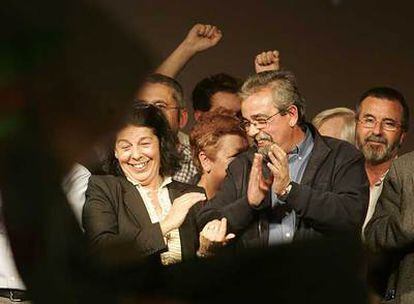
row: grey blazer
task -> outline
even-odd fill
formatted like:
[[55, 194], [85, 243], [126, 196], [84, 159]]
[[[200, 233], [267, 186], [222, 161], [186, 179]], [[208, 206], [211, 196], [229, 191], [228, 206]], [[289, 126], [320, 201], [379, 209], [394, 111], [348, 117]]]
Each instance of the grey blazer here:
[[399, 303], [403, 304], [414, 303], [414, 152], [410, 152], [400, 157], [394, 161], [384, 181], [384, 186], [373, 216], [366, 227], [365, 234], [367, 244], [374, 252], [391, 253], [394, 261], [394, 267], [389, 279], [384, 301], [386, 303]]

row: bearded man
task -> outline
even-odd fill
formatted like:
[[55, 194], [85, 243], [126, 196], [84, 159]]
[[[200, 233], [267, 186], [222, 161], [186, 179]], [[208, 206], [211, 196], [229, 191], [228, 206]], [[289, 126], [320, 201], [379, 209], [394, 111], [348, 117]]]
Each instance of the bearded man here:
[[[409, 109], [404, 97], [400, 92], [392, 88], [386, 87], [377, 87], [367, 90], [361, 97], [356, 107], [356, 115], [357, 121], [355, 133], [356, 133], [356, 144], [359, 149], [365, 156], [365, 167], [368, 177], [370, 185], [370, 196], [368, 208], [362, 230], [362, 237], [364, 238], [365, 228], [370, 221], [374, 213], [379, 198], [383, 188], [383, 181], [390, 168], [393, 161], [397, 156], [399, 149], [405, 138], [409, 125]], [[367, 278], [368, 282], [370, 303], [380, 303], [382, 299], [392, 299], [393, 293], [388, 291], [387, 284], [393, 265], [392, 258], [384, 252], [379, 253], [379, 251], [373, 252], [369, 251], [368, 268]]]
[[401, 93], [392, 88], [386, 87], [376, 87], [367, 91], [362, 95], [356, 108], [357, 119], [356, 130], [356, 144], [359, 149], [365, 156], [365, 167], [370, 184], [370, 197], [368, 209], [363, 228], [364, 229], [374, 212], [377, 200], [381, 193], [383, 185], [384, 178], [390, 167], [392, 162], [397, 156], [399, 149], [405, 138], [408, 130], [409, 118], [409, 109], [404, 97]]

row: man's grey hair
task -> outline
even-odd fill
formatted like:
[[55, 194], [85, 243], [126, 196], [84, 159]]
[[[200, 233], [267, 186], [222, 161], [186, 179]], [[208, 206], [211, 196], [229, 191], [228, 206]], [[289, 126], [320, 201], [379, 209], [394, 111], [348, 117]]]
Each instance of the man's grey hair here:
[[245, 81], [239, 93], [242, 100], [246, 99], [252, 95], [266, 88], [270, 88], [272, 92], [272, 100], [276, 108], [283, 114], [285, 114], [290, 106], [295, 105], [298, 110], [298, 125], [302, 125], [305, 121], [305, 103], [303, 98], [297, 87], [295, 77], [293, 73], [288, 71], [266, 71], [252, 75]]

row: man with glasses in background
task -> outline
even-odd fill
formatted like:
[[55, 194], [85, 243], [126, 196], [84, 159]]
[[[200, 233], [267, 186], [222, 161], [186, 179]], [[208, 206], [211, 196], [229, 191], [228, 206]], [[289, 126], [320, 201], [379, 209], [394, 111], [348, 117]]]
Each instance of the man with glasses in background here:
[[136, 97], [138, 99], [154, 105], [161, 109], [165, 115], [173, 131], [177, 134], [178, 140], [178, 150], [182, 155], [182, 159], [180, 163], [181, 167], [179, 171], [173, 176], [173, 179], [182, 182], [189, 183], [197, 173], [197, 170], [192, 161], [191, 150], [188, 135], [181, 131], [186, 125], [188, 121], [188, 112], [185, 105], [183, 90], [180, 84], [174, 78], [160, 74], [152, 74], [147, 77], [143, 85], [137, 92]]
[[213, 199], [207, 202], [198, 215], [199, 224], [202, 225], [213, 219], [227, 218], [229, 231], [236, 234], [237, 248], [265, 247], [295, 240], [312, 239], [328, 236], [348, 235], [357, 236], [360, 232], [368, 202], [368, 180], [365, 172], [363, 155], [352, 145], [344, 141], [321, 136], [314, 127], [305, 122], [304, 109], [304, 101], [296, 85], [295, 77], [290, 73], [283, 71], [267, 71], [250, 76], [243, 85], [240, 94], [242, 101], [241, 108], [243, 119], [242, 126], [255, 144], [255, 148], [239, 155], [229, 166], [226, 178], [220, 190]]
[[[382, 192], [384, 179], [397, 155], [409, 128], [409, 108], [403, 95], [398, 91], [389, 87], [376, 87], [369, 90], [362, 94], [356, 107], [356, 116], [357, 120], [356, 129], [356, 144], [359, 149], [365, 156], [365, 169], [368, 176], [370, 187], [370, 191], [369, 204], [362, 231], [364, 236], [365, 228], [373, 215], [379, 198]], [[385, 252], [373, 252], [369, 251], [368, 268], [368, 272], [367, 276], [370, 295], [370, 303], [380, 303], [382, 299], [390, 300], [394, 297], [393, 289], [386, 290], [388, 278], [393, 267], [392, 257]], [[374, 229], [377, 227], [373, 225]]]
[[386, 87], [376, 87], [367, 91], [362, 95], [356, 108], [357, 119], [356, 130], [356, 144], [358, 148], [365, 156], [365, 167], [370, 184], [370, 197], [367, 214], [363, 226], [364, 229], [374, 212], [377, 200], [382, 190], [383, 182], [384, 178], [390, 167], [392, 162], [397, 156], [399, 150], [406, 136], [408, 130], [409, 118], [409, 109], [404, 97], [401, 93], [392, 88]]

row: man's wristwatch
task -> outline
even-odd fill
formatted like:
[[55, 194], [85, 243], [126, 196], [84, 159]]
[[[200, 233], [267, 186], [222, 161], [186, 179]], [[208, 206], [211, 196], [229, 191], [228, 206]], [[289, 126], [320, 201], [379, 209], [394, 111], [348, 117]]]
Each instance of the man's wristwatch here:
[[286, 199], [290, 192], [292, 188], [292, 182], [289, 182], [289, 184], [287, 186], [283, 191], [278, 197], [278, 199], [282, 200], [282, 201]]

